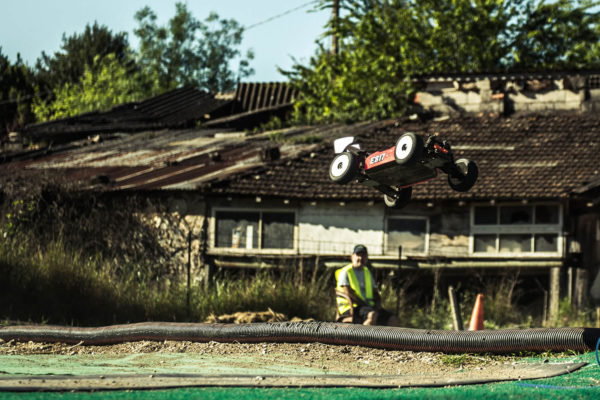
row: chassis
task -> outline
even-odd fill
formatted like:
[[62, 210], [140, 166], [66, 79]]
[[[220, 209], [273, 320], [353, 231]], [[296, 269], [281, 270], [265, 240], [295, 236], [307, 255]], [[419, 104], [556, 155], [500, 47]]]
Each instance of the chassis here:
[[465, 158], [455, 160], [449, 143], [434, 136], [429, 136], [426, 141], [421, 136], [408, 131], [400, 136], [394, 147], [368, 154], [366, 151], [360, 149], [360, 145], [354, 142], [354, 137], [345, 137], [334, 140], [334, 148], [337, 155], [330, 164], [329, 173], [330, 179], [339, 184], [345, 184], [355, 180], [361, 184], [373, 187], [384, 194], [384, 202], [388, 207], [399, 208], [404, 207], [411, 199], [413, 185], [435, 178], [440, 170], [447, 174], [449, 186], [456, 191], [467, 192], [475, 183], [478, 176], [478, 168], [474, 162]]

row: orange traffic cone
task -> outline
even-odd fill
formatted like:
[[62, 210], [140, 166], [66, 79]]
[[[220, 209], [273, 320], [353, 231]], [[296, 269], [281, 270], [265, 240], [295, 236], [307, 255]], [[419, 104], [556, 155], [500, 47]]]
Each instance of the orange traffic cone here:
[[483, 294], [478, 294], [476, 300], [472, 313], [468, 330], [472, 331], [477, 330], [484, 330], [484, 322], [483, 299]]

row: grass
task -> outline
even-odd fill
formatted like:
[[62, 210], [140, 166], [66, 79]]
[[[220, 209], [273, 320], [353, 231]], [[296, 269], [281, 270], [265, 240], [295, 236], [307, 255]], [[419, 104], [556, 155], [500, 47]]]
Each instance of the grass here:
[[54, 242], [44, 249], [38, 249], [26, 240], [7, 240], [0, 244], [0, 273], [4, 278], [0, 283], [0, 318], [7, 320], [29, 321], [56, 324], [97, 325], [154, 320], [169, 321], [203, 321], [211, 314], [219, 315], [241, 311], [263, 311], [269, 308], [290, 317], [313, 318], [323, 320], [332, 320], [334, 311], [325, 279], [319, 279], [313, 284], [299, 284], [293, 272], [261, 272], [249, 278], [222, 277], [205, 290], [201, 285], [192, 287], [190, 293], [190, 308], [187, 307], [187, 287], [174, 276], [153, 277], [146, 273], [149, 267], [142, 265], [127, 265], [98, 257], [86, 257], [75, 251], [67, 249], [61, 242]]
[[[521, 301], [524, 294], [525, 288], [519, 287], [518, 283], [520, 278], [518, 273], [507, 273], [503, 276], [484, 279], [478, 284], [466, 285], [467, 289], [460, 290], [461, 315], [464, 328], [468, 327], [473, 306], [478, 293], [484, 293], [484, 323], [485, 329], [521, 329], [539, 327], [596, 327], [596, 310], [592, 307], [584, 307], [580, 309], [573, 307], [567, 298], [561, 299], [558, 316], [552, 320], [543, 321], [540, 307], [534, 307]], [[429, 296], [421, 291], [409, 289], [415, 282], [408, 279], [400, 282], [398, 292], [388, 281], [381, 285], [381, 291], [384, 307], [391, 311], [398, 309], [397, 313], [403, 326], [422, 329], [436, 329], [453, 330], [453, 320], [449, 298], [442, 295], [440, 290], [434, 290]], [[419, 279], [428, 280], [420, 274]], [[429, 303], [423, 301], [424, 297], [428, 299]]]
[[[100, 255], [90, 256], [69, 248], [58, 239], [43, 247], [26, 237], [5, 238], [0, 245], [0, 319], [41, 323], [84, 325], [90, 326], [143, 321], [204, 321], [208, 316], [234, 313], [240, 311], [265, 311], [269, 309], [287, 316], [332, 321], [335, 313], [331, 273], [323, 273], [312, 282], [304, 280], [293, 266], [278, 270], [261, 271], [251, 274], [220, 274], [208, 288], [196, 284], [189, 292], [189, 308], [187, 287], [181, 276], [174, 274], [154, 274], [153, 270], [161, 267], [150, 264], [132, 263], [104, 258]], [[398, 304], [398, 314], [403, 326], [424, 329], [453, 329], [449, 300], [437, 291], [428, 305], [417, 300], [425, 295], [420, 291], [409, 290], [405, 284], [398, 292], [384, 281], [381, 290], [385, 308], [394, 312]], [[538, 327], [543, 325], [541, 318], [518, 304], [518, 294], [515, 281], [518, 277], [495, 279], [482, 289], [485, 293], [485, 329]], [[562, 300], [558, 318], [545, 326], [595, 326], [595, 314], [592, 309], [574, 310], [567, 300]], [[477, 291], [462, 291], [462, 319], [467, 326]]]

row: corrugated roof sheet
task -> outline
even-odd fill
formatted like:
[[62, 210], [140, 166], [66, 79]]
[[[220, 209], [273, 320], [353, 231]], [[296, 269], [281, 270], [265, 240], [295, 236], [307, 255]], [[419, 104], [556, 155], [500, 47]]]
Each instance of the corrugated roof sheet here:
[[97, 133], [118, 132], [131, 132], [136, 131], [186, 127], [194, 124], [199, 120], [204, 120], [206, 115], [216, 112], [232, 101], [216, 99], [215, 95], [192, 88], [180, 88], [143, 101], [123, 104], [105, 112], [92, 112], [58, 120], [27, 126], [23, 134], [37, 140], [43, 139], [48, 142], [63, 143]]
[[285, 105], [291, 105], [296, 97], [298, 96], [298, 92], [289, 84], [284, 82], [270, 82], [266, 83], [239, 83], [235, 97], [236, 105], [235, 103], [234, 113], [246, 112]]
[[[187, 130], [167, 130], [141, 133], [137, 135], [125, 135], [116, 139], [93, 144], [83, 141], [63, 151], [59, 149], [54, 153], [12, 162], [10, 167], [32, 170], [45, 170], [62, 171], [67, 178], [84, 182], [88, 187], [103, 190], [193, 190], [208, 181], [222, 179], [231, 174], [270, 163], [272, 158], [289, 158], [317, 146], [309, 144], [277, 144], [269, 139], [268, 134], [246, 137], [244, 133], [202, 129], [189, 129]], [[284, 135], [306, 132], [306, 128], [296, 128], [283, 131]]]

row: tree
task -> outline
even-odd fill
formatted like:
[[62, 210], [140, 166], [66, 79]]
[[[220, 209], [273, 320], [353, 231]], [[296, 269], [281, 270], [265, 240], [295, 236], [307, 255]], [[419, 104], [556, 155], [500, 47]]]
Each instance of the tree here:
[[36, 73], [40, 88], [42, 93], [61, 87], [67, 83], [77, 83], [86, 69], [92, 67], [97, 56], [101, 58], [111, 54], [121, 63], [125, 64], [132, 62], [132, 56], [126, 32], [114, 33], [105, 26], [95, 23], [91, 26], [86, 24], [84, 32], [80, 34], [75, 33], [68, 37], [63, 33], [61, 51], [56, 52], [51, 56], [43, 52], [36, 62]]
[[[338, 34], [341, 50], [338, 55], [332, 55], [322, 46], [306, 66], [296, 63], [290, 71], [282, 71], [303, 94], [296, 104], [296, 117], [313, 122], [339, 120], [377, 119], [401, 114], [405, 109], [412, 92], [410, 78], [416, 75], [440, 73], [475, 73], [536, 70], [542, 69], [596, 67], [600, 66], [599, 49], [600, 14], [591, 11], [592, 2], [585, 0], [580, 1], [560, 0], [551, 3], [541, 0], [339, 0], [342, 15], [335, 24], [329, 23], [325, 35]], [[333, 7], [333, 0], [320, 0], [319, 8]]]
[[91, 111], [105, 111], [116, 105], [138, 100], [149, 94], [148, 89], [151, 85], [141, 73], [133, 73], [120, 63], [115, 54], [109, 54], [104, 57], [96, 56], [92, 66], [86, 67], [78, 83], [67, 82], [53, 91], [53, 101], [46, 101], [39, 98], [34, 101], [33, 110], [38, 120], [43, 121], [67, 117]]
[[[170, 19], [167, 26], [157, 26], [156, 15], [149, 7], [145, 7], [137, 12], [135, 16], [138, 26], [134, 32], [141, 42], [136, 59], [145, 74], [157, 78], [160, 89], [167, 90], [186, 85], [214, 92], [230, 91], [235, 87], [236, 79], [250, 76], [253, 72], [248, 63], [254, 57], [250, 51], [243, 57], [238, 47], [242, 42], [243, 29], [235, 20], [219, 19], [218, 14], [212, 13], [203, 22], [196, 20], [183, 3], [177, 3], [175, 16]], [[232, 71], [230, 64], [239, 57], [239, 71]]]
[[23, 126], [33, 119], [31, 113], [29, 105], [34, 93], [35, 83], [33, 73], [29, 67], [23, 63], [20, 55], [17, 55], [17, 60], [13, 65], [3, 53], [0, 46], [0, 141], [6, 133]]
[[547, 4], [543, 0], [536, 6], [530, 5], [526, 12], [527, 17], [512, 42], [513, 54], [513, 69], [595, 69], [600, 67], [600, 13], [592, 10], [599, 2], [583, 1], [558, 0]]

